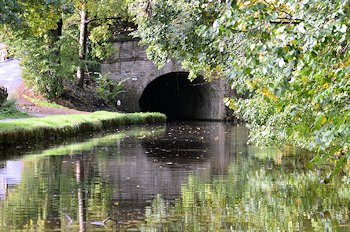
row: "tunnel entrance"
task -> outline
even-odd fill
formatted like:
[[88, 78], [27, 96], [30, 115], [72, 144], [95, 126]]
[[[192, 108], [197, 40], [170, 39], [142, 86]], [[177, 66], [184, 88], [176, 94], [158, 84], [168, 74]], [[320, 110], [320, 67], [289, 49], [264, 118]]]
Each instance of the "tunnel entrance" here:
[[211, 116], [211, 112], [210, 89], [208, 84], [200, 77], [196, 78], [193, 82], [189, 81], [187, 72], [176, 72], [174, 73], [168, 73], [157, 78], [148, 84], [141, 96], [139, 100], [139, 104], [141, 112], [160, 112], [166, 114], [169, 120], [208, 120]]

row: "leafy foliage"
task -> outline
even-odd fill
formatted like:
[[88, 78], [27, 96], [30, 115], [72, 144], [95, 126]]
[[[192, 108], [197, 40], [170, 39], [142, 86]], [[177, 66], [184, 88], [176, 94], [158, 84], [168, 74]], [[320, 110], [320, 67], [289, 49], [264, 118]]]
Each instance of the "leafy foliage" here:
[[136, 35], [142, 38], [142, 43], [148, 45], [148, 56], [162, 66], [170, 57], [181, 61], [184, 67], [191, 70], [191, 77], [195, 77], [199, 72], [203, 72], [208, 79], [220, 77], [225, 78], [241, 97], [233, 97], [224, 101], [234, 110], [237, 116], [247, 121], [251, 130], [251, 140], [259, 144], [290, 144], [320, 152], [316, 160], [326, 160], [343, 165], [341, 157], [349, 158], [350, 126], [350, 78], [349, 21], [349, 5], [347, 0], [334, 1], [328, 0], [324, 1], [314, 0], [301, 1], [293, 0], [269, 0], [239, 1], [221, 0], [216, 1], [206, 0], [193, 1], [179, 0], [162, 1], [158, 0], [150, 1], [136, 0], [131, 3], [130, 7], [135, 16], [139, 29]]
[[110, 42], [113, 32], [111, 28], [114, 24], [126, 19], [128, 15], [126, 10], [125, 0], [92, 0], [84, 1], [88, 15], [88, 20], [85, 22], [88, 28], [88, 54], [83, 60], [79, 59], [79, 51], [80, 47], [78, 39], [79, 35], [79, 30], [78, 26], [80, 19], [78, 16], [82, 10], [82, 1], [72, 0], [17, 0], [1, 2], [0, 7], [1, 18], [0, 25], [0, 41], [5, 41], [17, 57], [21, 58], [21, 65], [23, 68], [23, 75], [27, 82], [45, 96], [50, 99], [56, 98], [62, 94], [64, 90], [64, 80], [74, 78], [76, 70], [81, 66], [86, 67], [89, 72], [90, 64], [94, 64], [91, 68], [95, 70], [95, 63], [107, 58], [115, 51]]
[[0, 2], [0, 16], [1, 14], [0, 21], [0, 25], [4, 23], [10, 23], [8, 22], [16, 23], [18, 22], [18, 18], [16, 14], [19, 10], [19, 6], [17, 2], [18, 1], [8, 0], [4, 0]]
[[19, 0], [13, 2], [19, 7], [18, 11], [10, 11], [18, 18], [18, 24], [13, 24], [10, 22], [0, 25], [0, 34], [1, 40], [6, 41], [12, 51], [16, 56], [21, 58], [21, 64], [23, 68], [23, 77], [28, 81], [29, 85], [36, 87], [37, 90], [49, 98], [53, 98], [60, 95], [63, 91], [63, 80], [70, 76], [69, 72], [71, 65], [67, 67], [62, 65], [70, 63], [65, 59], [64, 52], [61, 55], [61, 50], [65, 50], [65, 45], [69, 46], [72, 39], [68, 40], [66, 36], [62, 36], [62, 18], [65, 13], [68, 13], [67, 7], [69, 7], [65, 1], [23, 1]]
[[115, 105], [116, 103], [117, 96], [122, 92], [123, 92], [124, 86], [124, 81], [121, 81], [117, 83], [114, 81], [108, 78], [108, 76], [104, 75], [99, 75], [98, 79], [97, 77], [96, 79], [97, 87], [97, 91], [100, 95], [107, 103]]
[[92, 52], [92, 57], [95, 57], [100, 60], [103, 60], [111, 56], [115, 51], [114, 47], [113, 46], [111, 42], [110, 44], [110, 39], [112, 36], [112, 32], [110, 29], [108, 24], [106, 24], [95, 27], [91, 30], [89, 38], [91, 42]]
[[28, 40], [24, 42], [29, 42], [30, 45], [21, 47], [17, 46], [16, 47], [21, 53], [25, 52], [25, 55], [22, 56], [20, 63], [23, 68], [23, 76], [27, 82], [30, 86], [34, 86], [38, 91], [48, 98], [52, 99], [62, 94], [64, 90], [63, 84], [63, 80], [69, 77], [72, 77], [73, 73], [68, 71], [72, 69], [72, 66], [64, 67], [59, 63], [60, 57], [57, 57], [57, 53], [53, 49], [48, 47], [46, 43], [37, 43], [39, 42], [34, 40], [28, 41]]

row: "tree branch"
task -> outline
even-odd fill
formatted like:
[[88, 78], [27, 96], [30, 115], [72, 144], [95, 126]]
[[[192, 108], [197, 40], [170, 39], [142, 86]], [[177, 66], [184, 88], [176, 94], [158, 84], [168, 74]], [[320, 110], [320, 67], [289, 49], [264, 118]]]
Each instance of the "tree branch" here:
[[124, 19], [121, 17], [108, 17], [106, 18], [101, 19], [99, 18], [94, 18], [86, 21], [87, 25], [88, 24], [95, 21], [102, 20], [118, 20], [122, 21]]

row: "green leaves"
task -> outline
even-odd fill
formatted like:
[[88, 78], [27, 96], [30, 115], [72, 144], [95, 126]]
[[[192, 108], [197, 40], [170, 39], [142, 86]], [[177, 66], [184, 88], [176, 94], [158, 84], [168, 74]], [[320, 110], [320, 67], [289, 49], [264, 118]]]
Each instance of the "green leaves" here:
[[109, 76], [105, 76], [101, 75], [97, 78], [96, 79], [97, 87], [97, 91], [106, 102], [113, 105], [116, 105], [116, 100], [119, 94], [121, 94], [124, 90], [124, 84], [125, 80], [120, 82], [116, 83], [112, 80], [107, 77]]
[[110, 57], [112, 54], [116, 52], [112, 45], [109, 41], [112, 36], [112, 32], [108, 24], [103, 24], [96, 27], [92, 28], [90, 32], [89, 39], [91, 43], [92, 49], [92, 56], [93, 56], [100, 60], [103, 60]]
[[[182, 62], [186, 68], [191, 69], [191, 73], [198, 73], [202, 70], [214, 70], [220, 67], [220, 77], [228, 79], [231, 84], [244, 98], [233, 101], [226, 99], [226, 104], [235, 110], [236, 114], [248, 122], [253, 132], [251, 138], [254, 142], [286, 143], [313, 150], [321, 148], [321, 152], [331, 157], [333, 151], [349, 145], [349, 130], [340, 132], [344, 125], [349, 125], [350, 97], [350, 81], [349, 77], [350, 53], [348, 47], [350, 18], [348, 1], [315, 0], [301, 1], [290, 0], [254, 1], [238, 1], [233, 4], [225, 4], [221, 1], [190, 1], [180, 0], [178, 1], [154, 1], [152, 7], [153, 14], [150, 18], [135, 15], [139, 28], [137, 35], [141, 37], [143, 44], [148, 44], [152, 50], [152, 58], [166, 55]], [[163, 16], [160, 20], [158, 15], [161, 11]]]
[[19, 18], [17, 14], [18, 13], [20, 12], [20, 8], [18, 2], [14, 0], [2, 0], [0, 3], [0, 25], [9, 23], [15, 24], [19, 22]]
[[321, 114], [317, 116], [313, 126], [315, 130], [319, 130], [327, 121], [327, 119], [325, 115], [321, 113]]
[[78, 25], [80, 20], [78, 16], [82, 6], [82, 2], [77, 0], [22, 0], [10, 1], [6, 0], [0, 2], [0, 40], [5, 42], [12, 50], [11, 52], [21, 58], [21, 64], [23, 67], [23, 75], [27, 82], [34, 86], [40, 93], [49, 98], [54, 98], [61, 95], [64, 89], [63, 84], [64, 80], [72, 78], [79, 65], [86, 66], [94, 71], [100, 71], [95, 67], [97, 62], [107, 58], [115, 51], [110, 41], [113, 34], [117, 34], [124, 29], [121, 24], [127, 19], [128, 15], [126, 8], [126, 0], [87, 0], [86, 5], [89, 18], [85, 22], [89, 31], [90, 40], [87, 44], [89, 52], [84, 60], [79, 60], [79, 30]]

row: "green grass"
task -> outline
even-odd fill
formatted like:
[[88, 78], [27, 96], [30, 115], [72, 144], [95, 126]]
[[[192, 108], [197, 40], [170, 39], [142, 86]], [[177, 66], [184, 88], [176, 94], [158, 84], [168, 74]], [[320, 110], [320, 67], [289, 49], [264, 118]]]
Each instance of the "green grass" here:
[[53, 103], [46, 101], [36, 99], [32, 98], [28, 97], [30, 96], [24, 95], [23, 96], [23, 97], [35, 104], [35, 105], [44, 107], [53, 108], [66, 108], [62, 106], [55, 103]]
[[0, 148], [5, 148], [11, 146], [26, 144], [30, 144], [51, 139], [55, 139], [61, 137], [73, 136], [82, 133], [88, 133], [117, 128], [121, 126], [141, 124], [164, 123], [166, 120], [166, 116], [159, 113], [132, 113], [128, 114], [100, 111], [95, 113], [87, 114], [64, 115], [54, 116], [50, 116], [42, 118], [32, 118], [19, 120], [15, 120], [7, 122], [0, 122]]
[[0, 108], [0, 119], [15, 118], [26, 118], [31, 117], [29, 114], [22, 112], [16, 108], [16, 100], [14, 99], [8, 99]]

